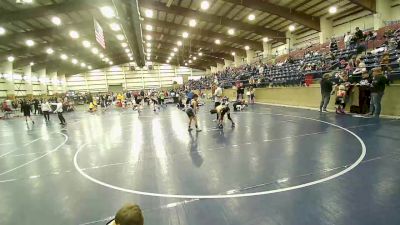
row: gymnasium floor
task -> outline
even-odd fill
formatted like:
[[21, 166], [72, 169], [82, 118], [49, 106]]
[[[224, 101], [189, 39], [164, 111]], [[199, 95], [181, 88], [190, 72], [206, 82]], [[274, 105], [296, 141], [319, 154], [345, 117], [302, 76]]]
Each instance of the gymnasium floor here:
[[131, 110], [112, 109], [104, 113], [90, 114], [82, 111], [64, 114], [69, 124], [64, 128], [59, 125], [57, 116], [52, 114], [51, 123], [46, 126], [41, 117], [36, 117], [36, 125], [27, 127], [22, 119], [0, 121], [0, 225], [20, 224], [63, 225], [103, 224], [126, 202], [138, 203], [144, 211], [145, 225], [346, 225], [400, 225], [400, 121], [385, 119], [378, 120], [335, 115], [334, 113], [322, 114], [315, 111], [260, 105], [251, 106], [245, 111], [231, 114], [238, 126], [232, 129], [228, 120], [222, 132], [215, 128], [214, 115], [208, 114], [211, 104], [201, 107], [200, 117], [202, 132], [188, 133], [186, 114], [172, 106], [156, 114], [147, 108], [141, 116]]

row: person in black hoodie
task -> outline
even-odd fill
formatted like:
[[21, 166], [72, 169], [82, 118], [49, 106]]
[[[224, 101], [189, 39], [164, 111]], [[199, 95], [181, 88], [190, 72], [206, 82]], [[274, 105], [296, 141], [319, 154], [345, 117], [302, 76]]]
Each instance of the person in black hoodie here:
[[327, 112], [327, 106], [329, 103], [332, 90], [333, 83], [330, 80], [330, 75], [328, 74], [324, 74], [320, 84], [321, 88], [321, 97], [322, 95], [320, 106], [320, 112]]
[[369, 115], [376, 117], [374, 118], [379, 118], [381, 110], [381, 101], [384, 94], [385, 88], [387, 84], [388, 86], [388, 80], [382, 73], [382, 69], [379, 67], [372, 69], [373, 73], [373, 79], [371, 83], [371, 94], [370, 111]]

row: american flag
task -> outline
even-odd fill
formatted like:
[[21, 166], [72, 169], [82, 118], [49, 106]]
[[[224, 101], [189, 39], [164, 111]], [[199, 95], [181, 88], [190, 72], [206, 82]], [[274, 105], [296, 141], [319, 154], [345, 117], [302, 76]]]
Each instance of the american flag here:
[[94, 22], [95, 34], [97, 42], [105, 49], [106, 48], [105, 44], [105, 40], [103, 30], [99, 23], [94, 19]]

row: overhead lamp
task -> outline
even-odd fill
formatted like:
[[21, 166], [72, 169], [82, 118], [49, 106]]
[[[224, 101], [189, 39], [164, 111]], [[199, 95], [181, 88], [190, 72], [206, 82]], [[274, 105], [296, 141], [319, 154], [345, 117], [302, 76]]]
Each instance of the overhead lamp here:
[[51, 22], [55, 25], [57, 26], [61, 25], [61, 19], [59, 17], [55, 16], [51, 18]]
[[148, 41], [152, 40], [152, 36], [150, 35], [146, 35], [146, 40]]
[[124, 35], [120, 34], [119, 34], [115, 36], [117, 37], [116, 38], [121, 41], [124, 40]]
[[111, 25], [110, 23], [110, 28], [114, 31], [120, 31], [121, 29], [120, 25], [116, 23], [112, 23]]
[[151, 43], [147, 42], [149, 43], [146, 43], [147, 48], [148, 47], [151, 47]]
[[125, 49], [125, 52], [128, 53], [130, 52], [130, 49]]
[[5, 28], [1, 27], [0, 28], [0, 35], [4, 35], [6, 32]]
[[152, 18], [153, 16], [153, 10], [149, 9], [146, 9], [145, 12], [145, 16], [149, 18]]
[[204, 54], [201, 52], [199, 52], [198, 55], [201, 56]]
[[121, 43], [121, 45], [124, 49], [125, 48], [129, 45], [128, 44], [124, 42], [125, 43]]
[[232, 52], [231, 55], [234, 56], [235, 56], [235, 52]]
[[[33, 3], [33, 0], [22, 0], [22, 3], [30, 4]], [[18, 2], [18, 1], [17, 0], [17, 2]]]
[[295, 30], [295, 26], [293, 25], [291, 25], [288, 27], [289, 31], [294, 31]]
[[90, 71], [92, 68], [92, 66], [88, 65], [87, 67]]
[[79, 37], [79, 33], [77, 31], [73, 30], [69, 32], [70, 37], [74, 39], [80, 38]]
[[195, 27], [197, 25], [197, 21], [195, 19], [191, 19], [189, 22], [189, 26], [191, 27]]
[[337, 7], [335, 6], [331, 6], [329, 9], [329, 13], [331, 14], [335, 14], [337, 11]]
[[8, 56], [7, 59], [9, 62], [12, 62], [16, 59], [12, 56]]
[[130, 53], [129, 52], [128, 57], [132, 57], [132, 53]]
[[68, 58], [69, 57], [65, 54], [61, 54], [60, 58], [63, 60], [67, 60]]
[[149, 49], [148, 47], [146, 50], [147, 53], [150, 53], [151, 51], [150, 47]]
[[30, 66], [32, 66], [36, 64], [34, 62], [30, 62]]
[[189, 65], [187, 64], [189, 63], [185, 63], [185, 66]]
[[86, 67], [86, 64], [82, 62], [80, 65], [82, 66], [80, 67]]
[[151, 59], [149, 55], [147, 58], [147, 60], [150, 60]]
[[132, 61], [133, 59], [133, 57], [128, 58]]
[[207, 1], [202, 1], [200, 5], [200, 6], [202, 10], [206, 10], [210, 7], [210, 3]]
[[170, 52], [171, 57], [174, 57], [175, 55], [176, 54], [172, 52], [171, 54]]
[[166, 63], [169, 63], [171, 61], [167, 60], [166, 59]]
[[109, 65], [113, 65], [114, 64], [111, 60], [109, 63]]
[[251, 21], [255, 20], [255, 15], [254, 14], [250, 14], [248, 17], [248, 20]]
[[188, 32], [183, 32], [182, 34], [183, 38], [188, 38], [189, 34]]
[[89, 41], [85, 40], [82, 42], [82, 45], [86, 48], [87, 48], [91, 47], [91, 43]]
[[46, 51], [46, 53], [50, 55], [54, 53], [54, 50], [51, 48], [47, 48]]
[[78, 64], [78, 60], [77, 59], [73, 59], [70, 61], [74, 64]]
[[115, 13], [113, 9], [109, 6], [102, 6], [104, 7], [100, 7], [100, 10], [103, 16], [107, 18], [111, 18], [115, 17]]
[[110, 60], [107, 58], [104, 59], [105, 62], [109, 62]]
[[197, 57], [193, 57], [193, 60], [197, 60]]
[[25, 43], [28, 47], [31, 47], [35, 45], [35, 42], [33, 40], [29, 39], [30, 40], [26, 40]]
[[182, 41], [177, 41], [177, 45], [180, 46], [184, 45], [183, 44]]
[[168, 60], [171, 60], [172, 58], [173, 57], [168, 57]]
[[244, 47], [246, 51], [251, 49], [250, 48], [250, 47], [246, 45], [245, 47]]
[[178, 48], [174, 47], [176, 48], [173, 48], [173, 51], [176, 52], [178, 51]]
[[230, 35], [234, 35], [235, 31], [233, 28], [230, 28], [228, 31], [229, 36]]
[[215, 44], [219, 45], [220, 43], [221, 45], [221, 41], [218, 39], [216, 39], [215, 42]]
[[152, 26], [148, 24], [148, 25], [145, 26], [146, 30], [148, 31], [152, 31], [153, 30], [153, 26]]
[[269, 38], [268, 37], [264, 37], [262, 40], [264, 41], [262, 42], [268, 42], [269, 40]]
[[92, 48], [91, 51], [93, 54], [98, 54], [99, 52], [100, 51], [96, 48]]

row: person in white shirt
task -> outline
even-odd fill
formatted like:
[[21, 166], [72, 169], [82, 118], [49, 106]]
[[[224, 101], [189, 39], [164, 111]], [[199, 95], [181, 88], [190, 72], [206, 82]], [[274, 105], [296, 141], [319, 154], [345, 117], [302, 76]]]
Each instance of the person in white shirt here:
[[46, 100], [42, 102], [41, 107], [42, 112], [44, 116], [46, 122], [50, 120], [50, 114], [49, 114], [51, 110], [50, 104], [49, 104], [48, 100]]
[[[221, 87], [220, 86], [219, 84], [218, 86], [214, 93], [215, 108], [216, 108], [220, 105], [221, 105], [222, 98], [223, 96], [223, 92]], [[217, 113], [217, 121], [219, 117]]]
[[348, 49], [350, 48], [350, 44], [353, 37], [351, 33], [349, 32], [348, 31], [344, 38], [345, 48]]
[[57, 108], [56, 109], [54, 112], [55, 113], [59, 114], [58, 115], [59, 121], [60, 119], [60, 124], [65, 125], [66, 123], [65, 118], [64, 118], [62, 113], [63, 111], [63, 106], [61, 98], [60, 100], [59, 98], [58, 103], [56, 103]]

